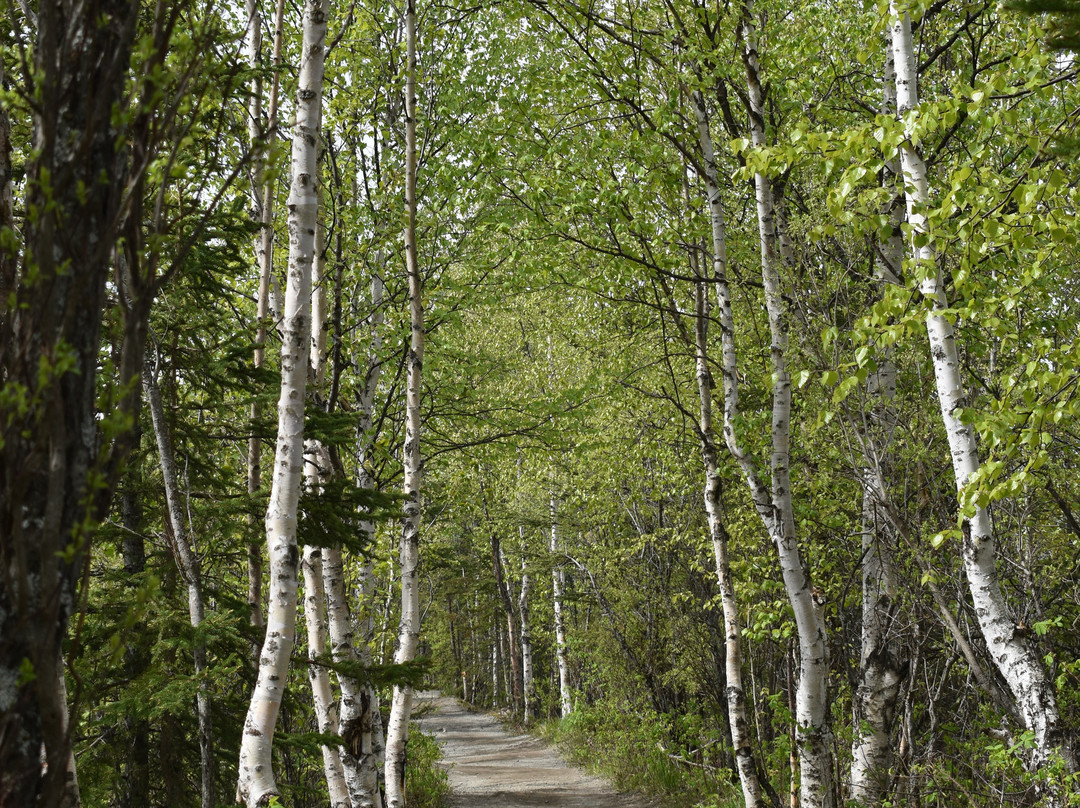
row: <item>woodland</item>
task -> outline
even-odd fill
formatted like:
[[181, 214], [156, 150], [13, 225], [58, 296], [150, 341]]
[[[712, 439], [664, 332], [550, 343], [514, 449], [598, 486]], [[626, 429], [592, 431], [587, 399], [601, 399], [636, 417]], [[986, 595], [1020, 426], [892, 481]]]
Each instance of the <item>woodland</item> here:
[[419, 808], [440, 802], [436, 742], [410, 726], [416, 688], [436, 688], [559, 742], [567, 754], [670, 806], [788, 808], [1080, 805], [1080, 303], [1078, 299], [1080, 3], [943, 0], [344, 0], [8, 0], [0, 45], [0, 806], [303, 806]]

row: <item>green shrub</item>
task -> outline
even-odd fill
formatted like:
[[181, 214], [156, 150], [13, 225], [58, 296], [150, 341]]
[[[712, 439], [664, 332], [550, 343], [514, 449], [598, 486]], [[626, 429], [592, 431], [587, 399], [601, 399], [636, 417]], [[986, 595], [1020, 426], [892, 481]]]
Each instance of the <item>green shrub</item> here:
[[410, 808], [441, 808], [447, 803], [450, 793], [449, 779], [446, 771], [440, 764], [442, 757], [442, 751], [433, 737], [422, 732], [416, 723], [410, 726], [408, 746], [408, 763], [406, 771], [406, 801]]
[[[609, 777], [620, 790], [643, 792], [673, 806], [697, 805], [709, 808], [723, 808], [742, 804], [738, 792], [725, 773], [694, 765], [694, 751], [676, 744], [672, 739], [674, 727], [669, 716], [659, 715], [645, 707], [600, 703], [579, 709], [565, 719], [542, 726], [541, 734], [557, 741], [571, 761]], [[688, 743], [700, 747], [704, 737], [687, 737]], [[680, 726], [678, 734], [685, 736], [688, 726]], [[697, 735], [705, 734], [699, 725]]]

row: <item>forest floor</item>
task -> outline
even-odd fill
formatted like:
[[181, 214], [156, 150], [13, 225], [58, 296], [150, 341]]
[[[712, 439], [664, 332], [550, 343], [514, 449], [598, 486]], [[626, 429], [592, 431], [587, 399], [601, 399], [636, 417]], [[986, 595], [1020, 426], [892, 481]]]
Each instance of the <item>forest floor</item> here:
[[467, 711], [457, 700], [432, 691], [417, 693], [416, 710], [422, 731], [434, 735], [442, 749], [452, 791], [450, 808], [534, 808], [538, 806], [551, 806], [555, 808], [648, 808], [649, 804], [641, 798], [619, 793], [607, 781], [566, 763], [550, 745], [533, 736], [508, 732], [494, 716]]

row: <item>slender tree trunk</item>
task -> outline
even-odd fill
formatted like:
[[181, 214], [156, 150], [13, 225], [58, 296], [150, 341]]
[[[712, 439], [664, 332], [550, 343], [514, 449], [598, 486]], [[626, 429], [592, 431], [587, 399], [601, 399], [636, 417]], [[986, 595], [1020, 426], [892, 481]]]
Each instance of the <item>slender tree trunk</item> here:
[[[897, 115], [906, 123], [908, 139], [900, 146], [908, 219], [913, 236], [912, 255], [920, 281], [920, 291], [931, 306], [926, 322], [940, 408], [948, 440], [957, 490], [961, 493], [981, 464], [973, 428], [960, 419], [966, 396], [953, 326], [945, 314], [948, 303], [925, 213], [929, 200], [926, 164], [912, 140], [918, 102], [916, 66], [910, 18], [890, 1], [891, 43], [895, 62]], [[975, 612], [990, 655], [1010, 689], [1026, 729], [1034, 734], [1034, 748], [1030, 763], [1033, 768], [1043, 767], [1056, 755], [1063, 757], [1070, 772], [1076, 769], [1075, 750], [1061, 722], [1053, 685], [1026, 633], [1020, 630], [1009, 612], [996, 572], [996, 543], [988, 510], [977, 505], [970, 517], [964, 519], [962, 557]]]
[[154, 371], [148, 365], [143, 372], [143, 387], [149, 409], [158, 450], [166, 501], [167, 533], [169, 544], [187, 589], [189, 617], [195, 636], [193, 648], [195, 677], [199, 680], [197, 694], [197, 712], [201, 770], [201, 808], [213, 808], [215, 799], [216, 765], [213, 750], [213, 731], [209, 685], [206, 679], [207, 655], [205, 638], [201, 637], [200, 627], [205, 617], [200, 561], [193, 549], [185, 518], [171, 437]]
[[[308, 674], [312, 689], [314, 708], [319, 731], [325, 734], [339, 734], [337, 705], [331, 687], [329, 672], [321, 662], [326, 653], [327, 621], [325, 614], [327, 599], [324, 584], [324, 549], [308, 545], [304, 547], [302, 564], [305, 593], [305, 619], [308, 643]], [[312, 284], [310, 365], [313, 389], [317, 402], [324, 392], [326, 377], [327, 312], [327, 294], [325, 280], [325, 255], [324, 228], [317, 224]], [[332, 473], [329, 450], [316, 438], [305, 442], [304, 469], [305, 488], [315, 495], [324, 488]], [[332, 808], [350, 808], [351, 804], [339, 747], [323, 743], [322, 750], [325, 774]]]
[[258, 678], [246, 719], [240, 751], [238, 797], [254, 808], [278, 793], [272, 767], [272, 743], [294, 641], [299, 557], [295, 538], [303, 462], [304, 414], [309, 360], [311, 280], [318, 212], [318, 151], [328, 0], [306, 0], [304, 5], [303, 38], [293, 146], [289, 211], [290, 256], [283, 326], [281, 392], [278, 408], [278, 434], [271, 494], [266, 518], [267, 540], [271, 565], [270, 598], [266, 635], [260, 657]]
[[[61, 808], [79, 808], [81, 804], [81, 797], [77, 775], [76, 762], [73, 743], [69, 749], [66, 765], [65, 779], [61, 804]], [[56, 671], [57, 677], [56, 684], [58, 701], [64, 705], [64, 730], [70, 736], [71, 732], [69, 702], [65, 671], [64, 672], [65, 662], [62, 652], [57, 660]]]
[[[246, 0], [247, 27], [245, 41], [249, 68], [254, 74], [252, 89], [248, 104], [248, 131], [250, 147], [256, 152], [260, 148], [262, 105], [262, 82], [258, 71], [261, 46], [261, 17], [258, 0]], [[257, 665], [262, 632], [264, 625], [262, 611], [262, 541], [254, 537], [257, 520], [253, 512], [247, 519], [253, 538], [248, 542], [247, 551], [249, 619], [257, 638], [252, 644], [252, 655]], [[262, 368], [265, 352], [266, 327], [265, 322], [268, 312], [268, 299], [270, 259], [263, 253], [264, 241], [261, 232], [255, 236], [255, 254], [260, 276], [257, 304], [254, 368]], [[247, 465], [247, 491], [253, 502], [261, 484], [260, 442], [257, 435], [252, 434], [249, 439]], [[260, 157], [252, 161], [256, 191], [253, 201], [256, 208], [256, 218], [263, 226], [263, 201], [261, 191], [264, 160]], [[260, 416], [260, 408], [256, 400], [251, 403], [249, 414], [252, 428]]]
[[[721, 516], [721, 487], [714, 434], [712, 396], [713, 381], [708, 358], [708, 338], [709, 308], [704, 281], [695, 284], [695, 342], [700, 411], [700, 435], [706, 477], [704, 497], [721, 597], [725, 631], [725, 671], [728, 718], [737, 769], [747, 808], [756, 808], [764, 804], [755, 766], [746, 709], [741, 667], [742, 651], [741, 633], [734, 584], [728, 553], [728, 535]], [[717, 167], [705, 101], [701, 92], [695, 92], [692, 99], [698, 124], [699, 142], [704, 161], [706, 187], [710, 211], [714, 279], [726, 276], [726, 232]]]
[[[831, 808], [835, 803], [832, 746], [827, 697], [828, 671], [824, 621], [812, 594], [807, 568], [803, 564], [797, 542], [790, 479], [790, 451], [791, 377], [787, 366], [788, 316], [782, 293], [775, 218], [775, 195], [770, 177], [756, 172], [754, 179], [761, 252], [762, 278], [771, 336], [770, 353], [773, 381], [770, 473], [771, 491], [758, 481], [756, 468], [740, 450], [733, 451], [746, 474], [757, 510], [776, 544], [785, 587], [794, 615], [801, 654], [795, 717], [799, 749], [801, 802], [804, 808]], [[747, 82], [748, 109], [753, 146], [766, 147], [764, 92], [760, 77], [753, 0], [744, 0], [741, 26], [742, 54]], [[725, 359], [725, 392], [735, 384], [734, 367]], [[730, 447], [734, 438], [734, 418], [725, 417], [725, 435]]]
[[[309, 545], [304, 548], [302, 567], [304, 575], [305, 597], [305, 618], [308, 640], [308, 674], [312, 689], [315, 715], [320, 733], [337, 735], [339, 731], [337, 706], [332, 692], [328, 670], [317, 662], [326, 655], [326, 623], [323, 612], [325, 607], [325, 592], [323, 584], [323, 549]], [[324, 743], [322, 747], [323, 765], [327, 783], [331, 808], [350, 808], [351, 802], [347, 786], [339, 747]]]
[[[126, 745], [123, 773], [123, 786], [118, 802], [119, 808], [145, 808], [150, 802], [149, 746], [150, 738], [150, 724], [145, 718], [134, 718], [130, 716], [125, 717]], [[135, 589], [137, 577], [146, 571], [145, 543], [142, 534], [142, 509], [138, 490], [139, 480], [138, 465], [132, 462], [127, 472], [126, 486], [121, 499], [121, 518], [124, 529], [122, 552], [126, 586]], [[149, 664], [149, 653], [147, 641], [142, 632], [133, 632], [125, 648], [124, 672], [130, 682], [134, 682], [144, 674]]]
[[[401, 578], [401, 615], [395, 663], [402, 664], [415, 659], [419, 639], [420, 619], [417, 569], [419, 548], [421, 465], [420, 436], [421, 421], [420, 406], [424, 341], [424, 325], [421, 278], [416, 244], [416, 173], [417, 169], [416, 114], [416, 0], [406, 0], [405, 17], [407, 55], [405, 101], [406, 143], [405, 179], [405, 203], [406, 223], [404, 237], [408, 280], [411, 335], [408, 363], [405, 442], [403, 450], [405, 504], [400, 552]], [[388, 808], [402, 808], [405, 804], [406, 747], [412, 703], [412, 687], [397, 684], [394, 688], [386, 745], [386, 795]]]
[[514, 713], [518, 715], [522, 714], [521, 677], [516, 608], [507, 580], [500, 539], [493, 525], [490, 540], [493, 572], [498, 593], [504, 608], [507, 626], [507, 640], [511, 681], [506, 693], [511, 694]]
[[557, 516], [557, 498], [552, 492], [549, 503], [550, 521], [550, 542], [549, 547], [553, 560], [552, 576], [554, 624], [556, 641], [556, 651], [558, 671], [560, 714], [564, 719], [572, 712], [569, 676], [569, 664], [563, 607], [565, 584], [565, 572], [556, 557], [560, 549]]
[[[378, 751], [382, 744], [378, 696], [376, 688], [340, 672], [338, 678], [341, 690], [341, 733], [343, 740], [340, 753], [353, 808], [381, 808], [382, 803], [378, 780]], [[324, 550], [324, 579], [328, 600], [332, 654], [335, 661], [371, 665], [372, 659], [369, 645], [373, 629], [371, 594], [373, 571], [370, 556], [361, 561], [359, 591], [361, 642], [357, 653], [344, 581], [342, 553], [340, 547]], [[376, 273], [372, 279], [372, 344], [360, 402], [357, 435], [358, 485], [364, 490], [374, 490], [375, 481], [366, 468], [367, 454], [373, 439], [372, 426], [374, 404], [380, 373], [380, 358], [383, 282]], [[362, 519], [360, 526], [361, 537], [366, 545], [373, 545], [375, 525], [370, 519]], [[376, 266], [382, 267], [382, 252], [376, 258]]]
[[[895, 617], [896, 576], [893, 559], [897, 536], [882, 507], [885, 481], [891, 477], [893, 436], [897, 418], [895, 410], [896, 369], [890, 349], [876, 354], [877, 370], [866, 380], [870, 407], [867, 422], [858, 426], [863, 442], [863, 463], [858, 472], [862, 490], [862, 627], [859, 682], [854, 701], [854, 734], [850, 775], [851, 799], [870, 808], [880, 806], [888, 793], [892, 761], [891, 736], [904, 668]], [[885, 161], [884, 186], [896, 192], [886, 211], [892, 226], [889, 236], [878, 241], [874, 277], [879, 286], [899, 283], [903, 248], [901, 230], [904, 203], [896, 183], [900, 173], [899, 160]], [[895, 106], [895, 74], [891, 52], [886, 60], [883, 94], [885, 115]]]
[[[0, 108], [0, 228], [13, 229], [15, 224], [14, 218], [12, 150], [10, 117], [6, 106]], [[0, 250], [0, 301], [6, 300], [15, 287], [18, 254], [13, 250]], [[9, 313], [4, 306], [0, 305], [0, 324], [9, 318]], [[0, 63], [0, 86], [4, 86], [5, 75], [2, 63]], [[0, 333], [6, 333], [6, 327], [0, 325]]]
[[533, 702], [534, 680], [529, 601], [531, 582], [525, 552], [525, 526], [519, 526], [519, 537], [521, 541], [522, 561], [521, 559], [522, 581], [518, 599], [518, 608], [520, 619], [522, 668], [522, 681], [524, 716], [524, 720], [527, 724], [533, 720]]

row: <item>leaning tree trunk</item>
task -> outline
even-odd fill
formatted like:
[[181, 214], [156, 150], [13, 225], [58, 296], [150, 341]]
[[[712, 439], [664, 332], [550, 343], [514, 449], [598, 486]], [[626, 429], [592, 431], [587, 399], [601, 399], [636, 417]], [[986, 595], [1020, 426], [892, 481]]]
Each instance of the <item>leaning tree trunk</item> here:
[[[0, 804], [52, 808], [64, 799], [71, 745], [65, 707], [58, 686], [58, 662], [95, 525], [106, 513], [130, 436], [111, 447], [102, 440], [95, 409], [102, 318], [109, 301], [107, 284], [113, 277], [113, 255], [130, 173], [125, 162], [124, 96], [139, 7], [128, 0], [101, 0], [91, 3], [55, 0], [38, 5], [33, 64], [29, 66], [33, 145], [25, 166], [25, 217], [22, 223], [22, 254], [17, 259], [5, 245], [0, 278], [0, 428], [0, 646], [0, 764]], [[121, 311], [125, 336], [118, 388], [129, 391], [118, 409], [133, 417], [144, 343], [151, 291], [140, 287]]]
[[[880, 807], [888, 792], [892, 754], [891, 734], [905, 666], [895, 612], [896, 574], [893, 556], [898, 536], [884, 510], [885, 482], [891, 477], [893, 437], [897, 420], [895, 407], [896, 369], [890, 348], [876, 352], [876, 369], [867, 379], [868, 406], [865, 423], [856, 425], [863, 443], [863, 462], [858, 474], [862, 492], [861, 528], [862, 544], [862, 626], [859, 681], [854, 699], [854, 734], [850, 775], [851, 798], [867, 808]], [[885, 210], [891, 226], [888, 236], [878, 240], [874, 267], [876, 282], [884, 294], [887, 286], [900, 282], [903, 246], [902, 242], [903, 198], [896, 183], [901, 171], [898, 158], [885, 162], [884, 185], [893, 194]], [[895, 104], [895, 74], [891, 52], [886, 59], [882, 105], [886, 115]]]
[[[403, 489], [405, 500], [400, 555], [401, 577], [401, 613], [395, 663], [404, 664], [415, 659], [419, 638], [420, 619], [417, 569], [419, 544], [421, 465], [420, 438], [421, 419], [420, 406], [424, 341], [424, 323], [422, 297], [422, 282], [418, 261], [416, 237], [416, 174], [417, 170], [416, 113], [416, 15], [415, 0], [406, 0], [405, 17], [407, 55], [405, 100], [406, 146], [405, 175], [405, 206], [406, 222], [404, 236], [408, 280], [411, 335], [408, 359], [405, 442], [403, 449], [404, 478]], [[405, 802], [406, 748], [413, 693], [410, 685], [394, 685], [386, 743], [386, 797], [388, 808], [403, 808]]]
[[[918, 103], [916, 66], [910, 18], [890, 1], [891, 43], [895, 62], [897, 114], [905, 123], [907, 137], [900, 148], [909, 223], [913, 237], [912, 254], [920, 279], [920, 291], [931, 307], [925, 319], [940, 408], [950, 449], [957, 491], [961, 492], [981, 465], [973, 428], [960, 419], [966, 398], [954, 330], [945, 313], [949, 306], [925, 213], [929, 200], [927, 168], [913, 141]], [[1034, 734], [1034, 747], [1030, 763], [1033, 768], [1043, 767], [1056, 755], [1063, 757], [1070, 770], [1076, 770], [1076, 760], [1060, 718], [1053, 684], [1026, 633], [1020, 630], [1010, 613], [996, 573], [996, 545], [989, 513], [985, 507], [976, 506], [973, 513], [963, 521], [962, 557], [975, 612], [990, 655], [1008, 685], [1026, 729]]]
[[[699, 281], [695, 286], [695, 342], [700, 411], [700, 437], [705, 468], [704, 498], [721, 597], [725, 631], [725, 673], [728, 716], [736, 764], [747, 808], [757, 808], [765, 803], [755, 766], [741, 670], [741, 630], [728, 549], [728, 535], [721, 514], [721, 488], [713, 422], [712, 390], [713, 380], [707, 351], [708, 341], [709, 306], [704, 282]], [[710, 214], [714, 279], [726, 277], [726, 231], [714, 150], [705, 100], [701, 92], [694, 92], [692, 100], [697, 121]], [[727, 348], [733, 335], [725, 331], [722, 317], [722, 351]]]
[[[757, 171], [754, 180], [761, 252], [762, 280], [771, 336], [770, 355], [772, 370], [771, 491], [758, 480], [756, 468], [740, 450], [734, 451], [750, 484], [753, 501], [777, 548], [785, 588], [794, 613], [800, 653], [800, 662], [795, 719], [799, 752], [801, 801], [804, 808], [832, 808], [835, 802], [832, 747], [827, 698], [828, 668], [824, 620], [812, 596], [811, 583], [797, 544], [790, 478], [790, 425], [792, 390], [787, 361], [789, 323], [786, 303], [782, 295], [775, 215], [775, 196], [771, 178]], [[752, 143], [757, 148], [765, 148], [765, 97], [760, 75], [753, 1], [745, 0], [741, 24], [742, 56], [746, 75], [748, 108]], [[725, 357], [725, 388], [736, 383], [734, 366], [728, 367]], [[734, 418], [725, 417], [725, 433], [730, 445], [734, 439]]]
[[209, 686], [205, 676], [207, 661], [206, 643], [199, 630], [205, 616], [200, 560], [192, 548], [182, 503], [172, 442], [165, 416], [161, 395], [153, 370], [148, 366], [143, 369], [143, 386], [150, 412], [152, 425], [158, 449], [165, 494], [168, 542], [187, 588], [189, 619], [195, 634], [193, 649], [195, 675], [198, 680], [197, 699], [197, 713], [201, 768], [201, 792], [202, 808], [213, 808], [215, 799], [216, 763], [213, 752], [213, 731]]
[[299, 563], [296, 534], [303, 461], [304, 417], [309, 357], [311, 280], [318, 212], [317, 166], [328, 0], [305, 0], [303, 34], [295, 128], [293, 138], [289, 217], [290, 251], [283, 324], [281, 390], [278, 407], [278, 435], [270, 500], [266, 517], [267, 542], [271, 564], [270, 601], [257, 681], [245, 723], [240, 751], [238, 797], [254, 808], [278, 794], [272, 766], [272, 743], [294, 640]]

